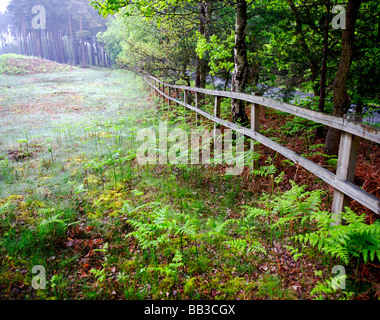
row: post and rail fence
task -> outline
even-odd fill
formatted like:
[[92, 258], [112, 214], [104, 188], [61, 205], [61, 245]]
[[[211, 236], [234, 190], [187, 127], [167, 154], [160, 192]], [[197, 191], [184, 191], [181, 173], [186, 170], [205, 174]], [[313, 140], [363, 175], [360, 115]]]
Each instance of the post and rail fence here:
[[[348, 197], [358, 202], [380, 217], [380, 199], [353, 184], [359, 140], [360, 137], [380, 144], [380, 130], [358, 122], [352, 121], [349, 117], [341, 118], [279, 101], [265, 97], [228, 91], [215, 90], [168, 84], [148, 74], [140, 74], [158, 96], [168, 99], [169, 103], [173, 102], [196, 112], [197, 120], [199, 115], [209, 119], [214, 122], [214, 128], [220, 125], [236, 131], [260, 143], [281, 154], [295, 163], [301, 166], [334, 188], [333, 201], [331, 210], [335, 215], [336, 223], [340, 223], [340, 214], [346, 205]], [[268, 107], [340, 130], [341, 132], [336, 174], [335, 174], [265, 136], [259, 133], [259, 126], [260, 106]], [[220, 112], [221, 98], [228, 98], [241, 100], [251, 103], [251, 129], [220, 118]], [[215, 96], [214, 111], [213, 115], [199, 108], [198, 94]], [[192, 91], [195, 95], [195, 106], [188, 104], [188, 95]], [[178, 98], [181, 89], [183, 93], [183, 101]], [[257, 151], [257, 145], [252, 143], [250, 147]], [[173, 98], [171, 92], [176, 92]], [[165, 92], [166, 87], [169, 94]]]

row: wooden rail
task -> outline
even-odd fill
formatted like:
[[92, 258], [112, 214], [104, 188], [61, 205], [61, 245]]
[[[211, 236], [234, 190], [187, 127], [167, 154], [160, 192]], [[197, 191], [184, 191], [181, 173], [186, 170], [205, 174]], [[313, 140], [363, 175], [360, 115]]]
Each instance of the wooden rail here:
[[[196, 112], [198, 114], [214, 122], [214, 127], [218, 124], [241, 133], [280, 153], [297, 164], [309, 171], [335, 188], [333, 197], [332, 212], [336, 214], [336, 222], [340, 223], [340, 214], [347, 205], [347, 196], [373, 211], [376, 215], [380, 216], [380, 199], [354, 185], [353, 181], [356, 165], [357, 148], [359, 137], [380, 143], [380, 130], [358, 122], [349, 121], [349, 119], [341, 118], [263, 97], [240, 93], [167, 84], [152, 76], [145, 74], [143, 78], [155, 91], [159, 95], [168, 99], [169, 103], [174, 102]], [[337, 164], [337, 170], [335, 174], [259, 133], [259, 105], [272, 108], [337, 129], [342, 131]], [[226, 120], [220, 119], [220, 103], [222, 97], [243, 100], [251, 103], [251, 128], [249, 129]], [[214, 116], [208, 113], [198, 107], [198, 93], [215, 96]], [[196, 97], [196, 107], [188, 104], [188, 92], [194, 92]], [[184, 101], [179, 100], [179, 89], [184, 92]], [[170, 94], [175, 91], [175, 98]], [[167, 87], [169, 94], [164, 93]], [[258, 148], [252, 144], [251, 148]]]

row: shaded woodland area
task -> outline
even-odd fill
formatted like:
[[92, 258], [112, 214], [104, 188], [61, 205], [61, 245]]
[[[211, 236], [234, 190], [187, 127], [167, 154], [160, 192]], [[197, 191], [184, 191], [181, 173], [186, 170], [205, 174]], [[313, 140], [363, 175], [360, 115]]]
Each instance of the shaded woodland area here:
[[[1, 42], [0, 53], [16, 53], [31, 56], [39, 57], [66, 64], [88, 66], [88, 65], [109, 67], [111, 63], [109, 55], [104, 48], [104, 44], [98, 41], [96, 37], [97, 33], [106, 30], [105, 19], [99, 16], [95, 10], [90, 6], [87, 0], [31, 0], [12, 0], [9, 5], [7, 12], [0, 14], [0, 26]], [[39, 15], [46, 14], [46, 23], [43, 27], [33, 28], [33, 18], [40, 25]], [[38, 10], [42, 5], [44, 12]]]
[[[326, 0], [275, 0], [246, 1], [242, 0], [208, 1], [124, 1], [91, 1], [103, 16], [115, 15], [108, 28], [101, 36], [111, 55], [121, 67], [142, 70], [173, 82], [189, 85], [192, 80], [195, 87], [205, 88], [216, 80], [219, 86], [224, 82], [224, 89], [240, 92], [261, 94], [278, 87], [283, 93], [282, 98], [288, 101], [294, 98], [294, 91], [301, 91], [309, 94], [314, 98], [303, 105], [309, 108], [343, 117], [348, 111], [364, 115], [379, 111], [379, 61], [378, 57], [380, 42], [379, 1], [350, 0], [346, 2]], [[317, 132], [319, 137], [326, 137], [325, 151], [329, 154], [337, 154], [340, 134], [337, 130], [320, 127]], [[230, 116], [235, 123], [248, 124], [244, 104], [234, 100]], [[334, 19], [337, 25], [331, 25]]]

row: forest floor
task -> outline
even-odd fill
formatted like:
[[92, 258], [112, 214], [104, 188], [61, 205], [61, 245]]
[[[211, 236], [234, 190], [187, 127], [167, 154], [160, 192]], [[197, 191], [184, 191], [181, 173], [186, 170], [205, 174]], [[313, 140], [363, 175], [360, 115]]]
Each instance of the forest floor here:
[[[241, 175], [226, 175], [227, 164], [190, 165], [172, 164], [139, 164], [136, 158], [139, 148], [136, 138], [141, 129], [155, 130], [165, 121], [169, 129], [180, 128], [188, 133], [194, 125], [194, 114], [181, 108], [162, 103], [151, 93], [142, 79], [127, 71], [92, 68], [20, 75], [0, 75], [0, 299], [316, 299], [379, 299], [380, 284], [378, 257], [366, 262], [352, 256], [345, 264], [339, 256], [332, 257], [308, 244], [296, 243], [294, 235], [316, 231], [316, 222], [300, 220], [311, 212], [322, 214], [331, 204], [332, 189], [316, 177], [265, 147], [260, 146], [260, 172], [252, 173], [247, 165]], [[337, 161], [322, 154], [323, 139], [316, 138], [310, 130], [310, 123], [273, 111], [263, 109], [261, 115], [262, 132], [333, 171]], [[380, 149], [377, 145], [361, 141], [355, 183], [379, 197], [380, 174], [379, 169]], [[333, 267], [343, 264], [347, 275], [346, 286], [334, 291], [328, 286]], [[33, 266], [42, 266], [46, 272], [46, 289], [33, 289]], [[372, 213], [353, 202], [350, 207], [370, 224], [377, 220]], [[229, 100], [222, 103], [222, 116], [228, 118]], [[201, 128], [211, 130], [212, 124], [201, 120]], [[282, 219], [290, 213], [298, 219]]]

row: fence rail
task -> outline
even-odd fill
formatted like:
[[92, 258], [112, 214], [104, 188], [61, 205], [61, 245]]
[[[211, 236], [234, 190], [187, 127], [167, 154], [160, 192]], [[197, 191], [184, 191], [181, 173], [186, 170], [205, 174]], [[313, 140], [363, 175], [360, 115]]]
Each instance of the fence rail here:
[[[340, 215], [347, 203], [347, 196], [373, 211], [376, 215], [380, 216], [380, 199], [356, 186], [352, 183], [354, 177], [359, 137], [380, 143], [380, 130], [361, 123], [296, 106], [264, 97], [227, 91], [213, 90], [168, 84], [150, 75], [142, 74], [144, 79], [154, 90], [157, 94], [189, 109], [214, 122], [214, 126], [221, 125], [243, 134], [278, 152], [315, 175], [330, 185], [334, 187], [332, 210], [336, 215], [337, 224], [339, 223]], [[265, 136], [259, 133], [259, 105], [271, 108], [328, 126], [342, 131], [338, 155], [337, 170], [335, 174]], [[251, 103], [251, 128], [249, 129], [226, 120], [220, 119], [220, 102], [222, 97], [243, 100]], [[198, 107], [198, 99], [196, 98], [195, 106], [188, 104], [188, 92], [200, 93], [215, 96], [214, 116]], [[180, 89], [184, 94], [184, 101], [178, 100]], [[170, 94], [174, 89], [175, 97]], [[169, 90], [169, 94], [165, 93], [165, 88]], [[252, 148], [256, 147], [252, 144]]]

